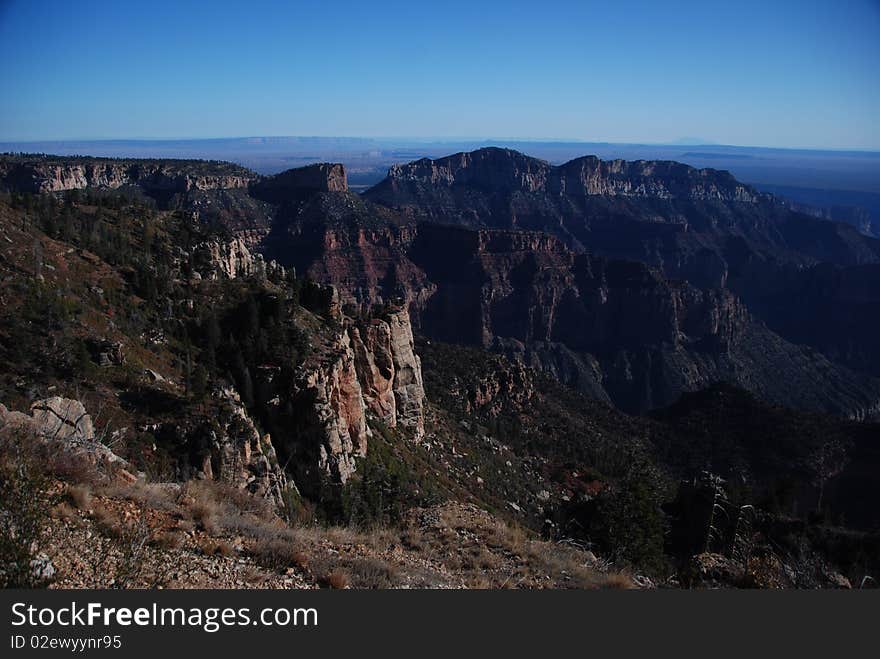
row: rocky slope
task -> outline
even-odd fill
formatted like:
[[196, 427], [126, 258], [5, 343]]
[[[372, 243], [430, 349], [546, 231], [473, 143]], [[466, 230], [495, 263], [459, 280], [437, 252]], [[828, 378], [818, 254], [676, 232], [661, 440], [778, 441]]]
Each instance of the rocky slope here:
[[362, 385], [367, 408], [390, 428], [401, 427], [411, 429], [414, 439], [420, 439], [424, 433], [424, 394], [420, 358], [415, 354], [412, 328], [408, 312], [403, 308], [388, 312], [384, 318], [373, 318], [358, 327], [353, 325], [349, 330], [354, 349], [356, 372]]
[[[359, 324], [341, 315], [337, 316], [338, 324], [318, 331], [311, 329], [310, 334], [318, 340], [315, 350], [298, 369], [291, 391], [268, 389], [277, 396], [288, 397], [296, 411], [284, 451], [290, 456], [297, 456], [290, 467], [300, 475], [304, 489], [313, 492], [319, 489], [322, 476], [344, 485], [356, 471], [358, 460], [367, 455], [372, 434], [368, 421], [370, 417], [380, 420], [388, 428], [399, 428], [412, 440], [420, 439], [424, 433], [424, 392], [419, 358], [413, 351], [413, 335], [407, 311], [397, 310], [376, 318], [370, 318]], [[314, 323], [316, 318], [303, 318], [301, 323]]]
[[[224, 233], [199, 233], [184, 216], [142, 209], [136, 214], [156, 232], [147, 267], [136, 254], [95, 243], [98, 254], [49, 237], [33, 224], [16, 221], [16, 212], [4, 203], [0, 207], [0, 266], [6, 310], [0, 322], [0, 343], [7, 366], [1, 384], [9, 407], [21, 405], [35, 390], [50, 391], [67, 386], [71, 372], [87, 380], [90, 401], [68, 400], [77, 414], [71, 427], [92, 442], [95, 433], [84, 403], [111, 416], [115, 441], [130, 440], [134, 470], [160, 469], [165, 476], [214, 479], [269, 499], [279, 506], [301, 483], [310, 494], [319, 490], [322, 481], [345, 484], [368, 451], [368, 416], [417, 440], [424, 432], [424, 394], [408, 311], [390, 308], [378, 316], [364, 315], [355, 320], [343, 315], [331, 289], [307, 287], [315, 313], [286, 298], [285, 286], [304, 286], [282, 267], [251, 251], [242, 239]], [[103, 210], [76, 206], [77, 222], [91, 222]], [[34, 407], [37, 422], [45, 425], [56, 406]], [[255, 337], [252, 326], [242, 327], [242, 319], [266, 326]], [[31, 419], [1, 407], [4, 419]], [[137, 225], [124, 240], [133, 242], [145, 229]], [[241, 348], [257, 343], [263, 346], [263, 355]], [[35, 252], [13, 248], [25, 241]], [[62, 212], [59, 204], [46, 212]], [[66, 421], [57, 426], [66, 433]]]

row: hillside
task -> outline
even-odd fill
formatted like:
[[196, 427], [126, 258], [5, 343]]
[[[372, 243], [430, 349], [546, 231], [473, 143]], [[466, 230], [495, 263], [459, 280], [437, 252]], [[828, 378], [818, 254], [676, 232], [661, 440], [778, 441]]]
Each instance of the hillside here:
[[[6, 519], [30, 520], [39, 557], [56, 586], [88, 585], [440, 587], [765, 586], [825, 587], [860, 581], [877, 567], [875, 492], [877, 426], [866, 422], [879, 400], [876, 381], [773, 334], [731, 291], [671, 279], [651, 265], [585, 253], [546, 233], [415, 223], [400, 211], [351, 194], [339, 166], [320, 166], [248, 181], [240, 187], [183, 187], [167, 198], [155, 193], [156, 171], [197, 182], [237, 173], [221, 164], [157, 162], [150, 165], [129, 161], [92, 163], [13, 156], [71, 190], [27, 191], [7, 174], [0, 202], [0, 458]], [[707, 522], [701, 500], [721, 493], [731, 510], [757, 509], [747, 532]], [[31, 543], [0, 543], [9, 565], [30, 565]], [[205, 211], [202, 202], [237, 198], [234, 212]], [[5, 569], [6, 583], [27, 583], [33, 572]], [[93, 166], [124, 173], [125, 179], [95, 179]], [[101, 566], [83, 583], [74, 576], [86, 563]], [[175, 575], [155, 572], [168, 562], [181, 566]]]

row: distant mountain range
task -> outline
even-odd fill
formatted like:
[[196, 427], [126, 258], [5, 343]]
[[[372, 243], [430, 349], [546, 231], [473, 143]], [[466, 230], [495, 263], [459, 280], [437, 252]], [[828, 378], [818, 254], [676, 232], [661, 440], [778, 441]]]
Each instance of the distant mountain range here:
[[333, 137], [245, 137], [241, 138], [133, 140], [84, 140], [25, 142], [0, 142], [0, 151], [115, 157], [216, 159], [233, 161], [262, 174], [273, 174], [291, 168], [318, 162], [340, 162], [346, 166], [352, 190], [364, 190], [383, 179], [389, 167], [425, 157], [436, 158], [457, 151], [467, 151], [488, 146], [510, 148], [558, 165], [587, 153], [606, 159], [676, 160], [697, 167], [711, 167], [729, 170], [739, 179], [842, 221], [851, 221], [867, 233], [872, 234], [880, 224], [880, 152], [842, 151], [725, 146], [692, 141], [673, 144], [626, 144], [537, 140], [472, 140]]

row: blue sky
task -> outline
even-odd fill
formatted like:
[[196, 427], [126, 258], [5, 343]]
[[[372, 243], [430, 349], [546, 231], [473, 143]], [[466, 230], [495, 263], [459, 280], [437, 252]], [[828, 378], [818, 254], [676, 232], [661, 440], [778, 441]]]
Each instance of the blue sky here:
[[208, 137], [269, 135], [485, 137], [578, 139], [594, 141], [667, 142], [690, 136], [717, 143], [791, 147], [880, 148], [880, 5], [877, 0], [693, 2], [552, 2], [433, 1], [234, 2], [0, 1], [0, 140]]

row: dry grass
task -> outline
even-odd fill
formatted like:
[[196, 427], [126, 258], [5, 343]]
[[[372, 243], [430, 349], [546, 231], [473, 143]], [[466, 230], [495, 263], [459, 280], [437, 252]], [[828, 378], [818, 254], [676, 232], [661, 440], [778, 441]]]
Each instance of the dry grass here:
[[459, 575], [464, 585], [470, 588], [569, 588], [592, 589], [606, 587], [632, 587], [632, 581], [627, 576], [603, 573], [591, 565], [586, 553], [575, 547], [560, 545], [530, 537], [526, 530], [506, 523], [472, 506], [451, 504], [414, 514], [400, 534], [401, 545], [409, 551], [434, 561], [439, 561], [448, 571]]
[[255, 566], [248, 565], [243, 568], [241, 575], [245, 583], [252, 587], [257, 588], [263, 585], [267, 579], [267, 575]]
[[399, 585], [399, 573], [398, 569], [385, 560], [378, 558], [366, 558], [352, 561], [347, 564], [347, 569], [350, 579], [351, 586], [355, 588], [380, 589], [392, 588]]
[[212, 502], [195, 502], [188, 507], [187, 511], [191, 518], [196, 523], [207, 533], [212, 536], [220, 534], [220, 528], [217, 522], [217, 516], [220, 510], [218, 506]]
[[200, 549], [204, 555], [211, 556], [233, 557], [236, 553], [234, 547], [228, 542], [224, 540], [204, 539], [200, 544]]
[[85, 455], [62, 449], [47, 452], [45, 458], [46, 471], [62, 481], [75, 484], [95, 485], [106, 479]]
[[181, 548], [184, 544], [184, 540], [181, 533], [174, 531], [160, 531], [153, 534], [151, 541], [152, 545], [164, 550], [175, 550]]
[[349, 578], [346, 573], [339, 569], [335, 569], [328, 574], [327, 574], [323, 581], [327, 586], [333, 589], [344, 589], [349, 587]]
[[54, 519], [70, 522], [79, 521], [79, 516], [76, 511], [67, 501], [61, 501], [50, 510], [50, 516]]
[[97, 490], [101, 495], [111, 498], [129, 500], [151, 509], [169, 512], [179, 512], [180, 508], [179, 501], [181, 488], [175, 484], [165, 483], [148, 483], [140, 480], [133, 483], [124, 485], [116, 484], [107, 485]]
[[100, 503], [95, 503], [91, 511], [91, 515], [98, 529], [105, 535], [112, 538], [117, 538], [121, 536], [122, 530], [122, 523], [119, 517], [113, 513]]
[[[274, 513], [267, 502], [239, 489], [209, 481], [193, 481], [180, 485], [137, 482], [129, 485], [91, 486], [80, 484], [68, 486], [65, 507], [57, 506], [52, 515], [62, 519], [83, 517], [74, 507], [86, 512], [104, 536], [117, 545], [133, 547], [125, 554], [134, 557], [141, 552], [140, 535], [133, 525], [143, 521], [136, 512], [153, 510], [152, 528], [146, 543], [155, 551], [193, 551], [210, 557], [234, 557], [240, 552], [254, 560], [244, 582], [257, 587], [275, 574], [296, 569], [307, 581], [331, 588], [377, 588], [451, 586], [492, 589], [509, 588], [634, 588], [631, 577], [597, 569], [587, 553], [576, 547], [546, 542], [473, 506], [453, 503], [413, 512], [399, 528], [378, 528], [366, 531], [346, 527], [307, 525], [291, 528]], [[120, 506], [112, 500], [132, 502]]]
[[248, 552], [255, 559], [257, 563], [271, 569], [280, 570], [290, 567], [297, 567], [302, 570], [306, 569], [309, 561], [306, 553], [297, 549], [288, 538], [277, 537], [262, 538], [258, 540]]
[[69, 487], [67, 491], [68, 497], [76, 508], [82, 511], [88, 511], [91, 507], [93, 498], [91, 489], [89, 486], [80, 484]]

